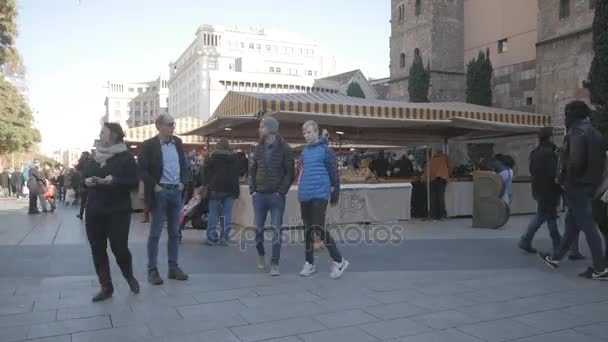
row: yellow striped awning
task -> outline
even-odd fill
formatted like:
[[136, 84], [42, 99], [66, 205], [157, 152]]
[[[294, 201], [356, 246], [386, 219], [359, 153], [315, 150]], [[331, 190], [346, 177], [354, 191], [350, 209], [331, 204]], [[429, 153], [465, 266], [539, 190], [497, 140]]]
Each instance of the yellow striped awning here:
[[212, 118], [254, 116], [261, 116], [274, 113], [293, 113], [316, 114], [347, 117], [353, 117], [432, 122], [449, 122], [456, 118], [469, 121], [516, 125], [522, 127], [540, 127], [551, 126], [551, 116], [455, 102], [427, 103], [417, 103], [375, 100], [355, 98], [338, 94], [322, 93], [270, 94], [256, 93], [229, 92], [216, 110]]

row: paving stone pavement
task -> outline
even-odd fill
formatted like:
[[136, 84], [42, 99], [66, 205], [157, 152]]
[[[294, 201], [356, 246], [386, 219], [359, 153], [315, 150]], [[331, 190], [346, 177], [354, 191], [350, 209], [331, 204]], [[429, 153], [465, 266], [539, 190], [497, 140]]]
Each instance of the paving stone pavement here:
[[[75, 218], [74, 208], [62, 208], [53, 215], [26, 216], [23, 202], [0, 200], [0, 255], [4, 261], [0, 267], [0, 341], [88, 342], [93, 341], [229, 341], [240, 342], [273, 341], [279, 342], [326, 341], [478, 342], [483, 341], [608, 341], [608, 283], [579, 279], [576, 274], [586, 263], [564, 263], [558, 272], [545, 269], [536, 257], [521, 253], [515, 245], [529, 217], [513, 217], [506, 227], [496, 231], [469, 229], [470, 219], [451, 220], [447, 222], [402, 222], [404, 238], [391, 244], [342, 242], [340, 249], [352, 265], [340, 280], [330, 280], [326, 251], [318, 253], [318, 273], [308, 279], [297, 275], [303, 261], [303, 246], [296, 241], [284, 247], [282, 257], [282, 276], [273, 278], [255, 268], [255, 250], [241, 246], [207, 247], [200, 244], [202, 232], [186, 231], [180, 257], [182, 266], [192, 274], [188, 282], [167, 281], [157, 288], [146, 283], [144, 271], [146, 226], [139, 223], [140, 214], [133, 215], [131, 246], [143, 291], [137, 295], [131, 294], [116, 267], [112, 264], [116, 292], [113, 298], [103, 303], [91, 303], [90, 298], [97, 288], [83, 224]], [[536, 243], [541, 249], [550, 246], [547, 232], [540, 230]], [[166, 260], [162, 252], [159, 260]]]

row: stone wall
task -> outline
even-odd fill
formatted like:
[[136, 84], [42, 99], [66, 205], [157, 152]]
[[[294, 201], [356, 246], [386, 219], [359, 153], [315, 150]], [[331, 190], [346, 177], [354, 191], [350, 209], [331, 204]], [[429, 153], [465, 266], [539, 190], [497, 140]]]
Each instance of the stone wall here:
[[[536, 61], [532, 60], [526, 62], [495, 69], [493, 76], [493, 105], [494, 107], [531, 112], [535, 112], [536, 108], [535, 104], [536, 74]], [[528, 105], [528, 98], [532, 103]]]
[[537, 112], [553, 115], [553, 124], [564, 125], [563, 111], [566, 104], [571, 101], [577, 99], [589, 101], [589, 93], [583, 86], [583, 82], [587, 79], [593, 57], [591, 25], [593, 21], [593, 11], [589, 5], [589, 0], [573, 0], [569, 17], [559, 19], [559, 6], [555, 6], [553, 0], [539, 0], [539, 14], [538, 23], [539, 41], [537, 45], [536, 89]]

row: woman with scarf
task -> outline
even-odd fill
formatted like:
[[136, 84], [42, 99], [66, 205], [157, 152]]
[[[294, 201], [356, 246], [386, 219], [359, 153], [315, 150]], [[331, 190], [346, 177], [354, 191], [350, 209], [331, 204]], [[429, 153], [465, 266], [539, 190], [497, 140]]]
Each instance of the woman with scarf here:
[[306, 143], [301, 156], [301, 171], [299, 179], [299, 190], [298, 195], [301, 207], [301, 211], [305, 232], [305, 257], [306, 261], [299, 275], [306, 277], [315, 273], [313, 241], [315, 231], [319, 234], [320, 238], [325, 244], [332, 260], [330, 275], [332, 279], [339, 278], [349, 265], [348, 261], [341, 256], [333, 239], [330, 234], [325, 228], [325, 219], [328, 202], [337, 203], [340, 185], [335, 154], [328, 146], [327, 130], [323, 132], [323, 137], [319, 139], [319, 127], [315, 121], [308, 121], [303, 124], [302, 130]]
[[100, 133], [99, 142], [96, 146], [95, 160], [91, 162], [90, 172], [84, 182], [88, 192], [86, 223], [87, 236], [91, 247], [94, 265], [102, 289], [93, 297], [92, 302], [102, 301], [111, 297], [114, 289], [111, 278], [109, 260], [107, 253], [107, 244], [108, 240], [116, 260], [132, 292], [139, 293], [140, 287], [133, 274], [132, 257], [128, 247], [128, 240], [131, 217], [131, 191], [137, 188], [138, 183], [136, 163], [133, 155], [129, 152], [123, 140], [124, 134], [120, 125], [115, 123], [105, 123]]

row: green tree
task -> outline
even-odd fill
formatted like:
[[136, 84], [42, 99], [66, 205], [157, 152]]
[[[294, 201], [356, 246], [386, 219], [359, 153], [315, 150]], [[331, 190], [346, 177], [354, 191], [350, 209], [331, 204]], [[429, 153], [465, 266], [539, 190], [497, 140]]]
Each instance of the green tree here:
[[606, 136], [608, 136], [608, 2], [604, 1], [596, 1], [595, 6], [595, 15], [592, 29], [593, 31], [593, 43], [594, 57], [588, 77], [589, 81], [586, 85], [590, 89], [591, 101], [596, 109], [592, 119], [594, 125]]
[[410, 101], [416, 103], [425, 102], [429, 102], [430, 73], [430, 69], [428, 66], [425, 70], [422, 59], [420, 55], [415, 55], [412, 65], [409, 70], [408, 89]]
[[4, 79], [4, 77], [0, 76], [0, 154], [15, 152], [26, 151], [31, 148], [34, 144], [40, 142], [40, 135], [37, 129], [33, 128], [33, 119], [32, 112], [22, 96], [18, 92], [14, 86]]
[[365, 95], [360, 85], [356, 82], [353, 82], [349, 84], [346, 94], [348, 96], [360, 98], [365, 98]]
[[477, 59], [473, 59], [467, 64], [466, 85], [466, 102], [468, 103], [486, 106], [492, 106], [492, 81], [493, 67], [489, 57], [489, 51], [486, 52], [480, 51]]
[[0, 0], [0, 65], [7, 63], [13, 69], [17, 66], [20, 60], [19, 54], [14, 46], [16, 37], [18, 33], [16, 20], [18, 13], [16, 0]]

